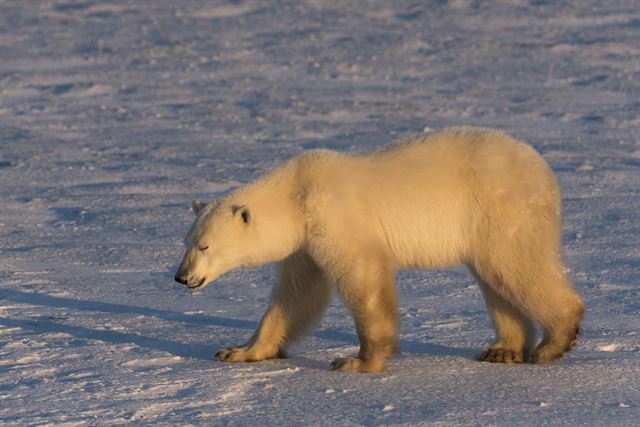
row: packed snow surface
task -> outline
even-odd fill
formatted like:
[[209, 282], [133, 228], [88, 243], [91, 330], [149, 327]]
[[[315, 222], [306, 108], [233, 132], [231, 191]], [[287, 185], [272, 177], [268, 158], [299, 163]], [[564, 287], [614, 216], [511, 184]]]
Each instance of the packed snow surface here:
[[[317, 425], [638, 425], [640, 410], [640, 11], [637, 1], [366, 1], [126, 1], [0, 0], [0, 424], [7, 425]], [[274, 275], [272, 267], [230, 272], [202, 291], [192, 292], [172, 280], [182, 253], [181, 241], [193, 218], [188, 205], [193, 198], [208, 200], [252, 180], [305, 149], [328, 148], [346, 152], [364, 152], [405, 136], [453, 125], [471, 125], [500, 128], [533, 145], [549, 162], [563, 187], [565, 257], [587, 310], [579, 345], [562, 360], [550, 365], [498, 365], [473, 361], [473, 354], [492, 340], [492, 328], [478, 288], [464, 269], [398, 273], [402, 352], [382, 374], [354, 375], [329, 371], [330, 360], [358, 351], [352, 320], [338, 297], [314, 334], [292, 347], [290, 359], [254, 364], [223, 364], [212, 359], [217, 347], [241, 343], [250, 336], [265, 309]]]

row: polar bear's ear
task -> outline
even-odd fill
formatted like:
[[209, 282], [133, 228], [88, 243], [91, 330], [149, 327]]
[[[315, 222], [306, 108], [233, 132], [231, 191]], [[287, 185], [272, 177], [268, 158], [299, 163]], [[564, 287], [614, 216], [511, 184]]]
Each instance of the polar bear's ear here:
[[241, 209], [240, 214], [242, 219], [245, 224], [250, 224], [252, 220], [252, 215], [250, 209], [246, 206], [245, 206]]
[[244, 205], [240, 206], [234, 206], [232, 207], [232, 211], [234, 216], [239, 216], [246, 225], [250, 224], [252, 220], [252, 215], [251, 211], [248, 206]]
[[191, 210], [197, 215], [206, 205], [206, 203], [204, 203], [199, 200], [196, 199], [192, 201]]

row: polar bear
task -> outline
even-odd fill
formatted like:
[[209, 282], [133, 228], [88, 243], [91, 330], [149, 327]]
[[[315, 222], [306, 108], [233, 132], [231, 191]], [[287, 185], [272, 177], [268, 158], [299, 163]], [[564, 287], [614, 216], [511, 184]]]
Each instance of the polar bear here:
[[[174, 279], [194, 289], [200, 288], [232, 268], [277, 262], [278, 277], [267, 309], [256, 332], [245, 345], [220, 349], [215, 356], [219, 361], [258, 361], [284, 356], [287, 346], [307, 332], [320, 318], [337, 288], [353, 316], [361, 347], [357, 356], [334, 360], [333, 370], [352, 372], [378, 372], [384, 370], [387, 360], [398, 351], [398, 318], [394, 271], [403, 268], [439, 268], [465, 264], [478, 282], [496, 332], [495, 342], [477, 355], [478, 360], [501, 363], [546, 363], [560, 357], [575, 344], [584, 308], [567, 276], [560, 255], [561, 228], [559, 187], [548, 165], [534, 149], [499, 131], [474, 128], [449, 128], [440, 132], [402, 141], [365, 155], [350, 155], [324, 150], [310, 151], [289, 161], [266, 176], [206, 205], [195, 202], [193, 208], [197, 216], [185, 239], [186, 253]], [[541, 326], [545, 336], [537, 344], [535, 323]]]

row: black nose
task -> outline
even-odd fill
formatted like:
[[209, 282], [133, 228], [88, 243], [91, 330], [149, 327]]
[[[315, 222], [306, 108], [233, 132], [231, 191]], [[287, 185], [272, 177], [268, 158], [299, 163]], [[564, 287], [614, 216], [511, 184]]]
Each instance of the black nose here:
[[185, 277], [181, 277], [177, 275], [174, 278], [176, 282], [183, 284], [183, 285], [187, 285], [187, 279]]

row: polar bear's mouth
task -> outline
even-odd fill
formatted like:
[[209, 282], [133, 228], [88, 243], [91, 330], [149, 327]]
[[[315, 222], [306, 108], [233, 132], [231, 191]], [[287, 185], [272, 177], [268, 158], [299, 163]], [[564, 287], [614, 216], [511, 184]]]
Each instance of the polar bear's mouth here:
[[204, 286], [205, 282], [205, 278], [199, 278], [197, 276], [193, 282], [189, 282], [186, 284], [188, 288], [192, 289], [196, 289], [201, 287]]

